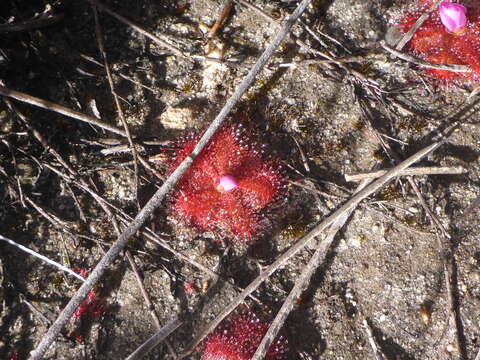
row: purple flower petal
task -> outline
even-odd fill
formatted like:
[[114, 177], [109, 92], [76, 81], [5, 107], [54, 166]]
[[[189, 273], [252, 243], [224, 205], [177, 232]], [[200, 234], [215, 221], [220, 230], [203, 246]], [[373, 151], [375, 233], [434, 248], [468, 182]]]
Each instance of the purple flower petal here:
[[235, 189], [238, 185], [237, 181], [236, 180], [233, 176], [228, 175], [224, 175], [219, 179], [219, 183], [217, 187], [219, 191], [229, 191]]
[[439, 9], [439, 13], [442, 24], [451, 32], [455, 32], [461, 29], [466, 26], [467, 20], [466, 15], [467, 9], [463, 5], [456, 3], [451, 3], [447, 0], [445, 0], [440, 4]]

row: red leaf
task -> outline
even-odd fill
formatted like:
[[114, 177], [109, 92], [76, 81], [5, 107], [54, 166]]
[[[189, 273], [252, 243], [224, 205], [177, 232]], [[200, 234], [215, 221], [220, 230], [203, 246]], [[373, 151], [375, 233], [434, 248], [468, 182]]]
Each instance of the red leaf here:
[[[276, 201], [286, 195], [286, 181], [282, 171], [277, 161], [266, 156], [261, 146], [250, 139], [246, 136], [242, 127], [229, 125], [220, 129], [203, 151], [195, 160], [191, 166], [177, 184], [176, 191], [170, 198], [170, 212], [177, 218], [201, 231], [220, 230], [240, 241], [249, 241], [256, 237], [264, 227], [264, 214]], [[199, 134], [193, 134], [176, 142], [177, 150], [172, 154], [168, 162], [168, 169], [172, 172], [193, 149], [200, 138]], [[231, 190], [223, 191], [219, 185], [219, 179], [226, 176], [232, 177], [239, 185]]]

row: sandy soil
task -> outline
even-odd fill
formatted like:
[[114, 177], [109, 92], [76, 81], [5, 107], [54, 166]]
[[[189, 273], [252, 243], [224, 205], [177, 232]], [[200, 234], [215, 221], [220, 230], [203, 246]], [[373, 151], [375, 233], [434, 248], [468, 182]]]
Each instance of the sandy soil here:
[[[343, 175], [393, 166], [373, 132], [377, 131], [402, 160], [430, 143], [432, 133], [445, 125], [444, 116], [458, 109], [471, 89], [439, 88], [413, 66], [388, 56], [380, 46], [388, 29], [388, 19], [403, 8], [407, 1], [314, 0], [302, 20], [321, 35], [318, 41], [301, 26], [294, 26], [293, 35], [307, 46], [302, 48], [292, 37], [287, 39], [236, 109], [247, 117], [246, 125], [282, 159], [292, 182], [287, 199], [269, 236], [246, 248], [212, 233], [199, 234], [170, 219], [161, 208], [148, 225], [180, 253], [221, 274], [237, 286], [214, 284], [208, 275], [139, 235], [129, 245], [162, 325], [177, 315], [186, 316], [183, 325], [168, 338], [173, 349], [180, 353], [205, 322], [214, 318], [260, 271], [301, 236], [350, 197], [357, 184], [345, 181]], [[415, 177], [427, 204], [452, 237], [436, 239], [435, 229], [406, 178], [400, 178], [361, 204], [337, 237], [325, 263], [321, 265], [284, 326], [293, 351], [288, 359], [374, 359], [367, 328], [385, 359], [474, 359], [480, 346], [480, 313], [478, 219], [478, 114], [472, 111], [445, 145], [421, 163], [426, 166], [464, 166], [466, 174]], [[133, 2], [107, 1], [112, 9], [191, 54], [214, 56], [241, 63], [234, 67], [213, 62], [187, 61], [160, 47], [107, 14], [99, 13], [107, 54], [114, 73], [114, 80], [129, 127], [137, 142], [167, 141], [208, 125], [276, 32], [277, 26], [253, 10], [237, 5], [216, 39], [207, 43], [201, 29], [214, 23], [223, 6], [221, 0], [197, 0], [190, 2], [141, 0]], [[110, 219], [88, 193], [45, 166], [68, 172], [37, 140], [2, 100], [0, 112], [0, 233], [72, 268], [92, 269], [116, 235]], [[103, 68], [89, 61], [85, 56], [101, 61], [96, 41], [93, 13], [87, 1], [50, 2], [54, 13], [64, 17], [54, 24], [29, 31], [0, 32], [0, 78], [8, 87], [90, 114], [97, 110], [104, 121], [121, 127]], [[161, 182], [152, 172], [141, 167], [138, 197], [129, 153], [103, 153], [113, 144], [128, 144], [123, 138], [93, 126], [19, 102], [13, 102], [50, 145], [107, 200], [133, 217]], [[16, 351], [23, 360], [38, 343], [49, 325], [80, 283], [14, 248], [0, 244], [0, 359]], [[109, 305], [100, 320], [73, 321], [46, 355], [47, 359], [115, 359], [124, 358], [157, 330], [126, 258], [117, 261], [96, 291]], [[266, 319], [273, 318], [313, 252], [311, 247], [296, 256], [255, 292], [255, 299], [245, 303]], [[27, 20], [44, 10], [45, 2], [16, 0], [0, 6], [1, 22]], [[357, 77], [333, 64], [304, 64], [305, 59], [324, 60], [308, 52], [308, 48], [356, 60], [345, 65], [357, 72]], [[295, 1], [258, 1], [254, 3], [274, 19], [294, 10]], [[150, 354], [148, 359], [169, 359], [169, 350], [163, 343]], [[145, 157], [162, 154], [164, 145], [145, 145], [141, 152]], [[445, 285], [444, 263], [451, 275], [451, 300]], [[361, 76], [379, 83], [371, 87]], [[162, 173], [162, 160], [153, 165]], [[82, 334], [83, 342], [71, 339]]]

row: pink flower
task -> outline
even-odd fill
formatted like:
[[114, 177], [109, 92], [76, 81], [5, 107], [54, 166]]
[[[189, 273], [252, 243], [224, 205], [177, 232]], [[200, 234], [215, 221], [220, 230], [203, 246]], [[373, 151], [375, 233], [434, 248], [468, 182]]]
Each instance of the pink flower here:
[[229, 191], [234, 189], [237, 188], [238, 184], [237, 180], [232, 176], [228, 175], [224, 175], [219, 179], [219, 183], [216, 188], [220, 191]]
[[466, 15], [467, 9], [463, 5], [456, 3], [451, 3], [449, 0], [445, 0], [440, 4], [439, 9], [439, 13], [442, 24], [451, 32], [457, 32], [465, 27], [467, 20]]

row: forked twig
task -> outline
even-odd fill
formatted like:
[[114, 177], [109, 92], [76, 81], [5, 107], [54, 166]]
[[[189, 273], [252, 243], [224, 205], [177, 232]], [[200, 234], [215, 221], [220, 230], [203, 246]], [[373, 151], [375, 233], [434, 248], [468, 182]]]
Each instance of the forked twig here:
[[[343, 226], [356, 207], [352, 207], [346, 211], [331, 225], [328, 232], [319, 244], [315, 252], [302, 272], [299, 278], [296, 278], [295, 285], [285, 300], [280, 310], [268, 329], [251, 360], [262, 360], [268, 350], [295, 304], [295, 300], [300, 297], [314, 272], [324, 259], [337, 233]], [[355, 192], [356, 194], [367, 185], [372, 180], [364, 180], [357, 188]]]
[[129, 239], [140, 229], [143, 224], [160, 204], [165, 196], [176, 183], [220, 127], [233, 108], [254, 81], [257, 75], [263, 68], [279, 45], [288, 33], [295, 22], [312, 0], [303, 0], [289, 18], [285, 20], [284, 24], [275, 37], [259, 58], [255, 64], [236, 89], [204, 134], [192, 152], [177, 168], [157, 191], [137, 215], [131, 223], [119, 237], [93, 270], [85, 282], [77, 291], [49, 329], [34, 351], [30, 354], [30, 360], [36, 360], [41, 359], [48, 348], [53, 342], [63, 327], [92, 288], [96, 284], [126, 245]]

